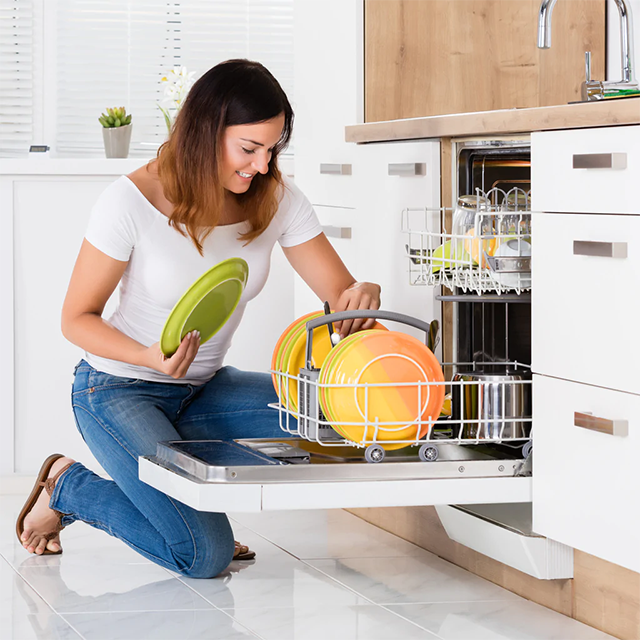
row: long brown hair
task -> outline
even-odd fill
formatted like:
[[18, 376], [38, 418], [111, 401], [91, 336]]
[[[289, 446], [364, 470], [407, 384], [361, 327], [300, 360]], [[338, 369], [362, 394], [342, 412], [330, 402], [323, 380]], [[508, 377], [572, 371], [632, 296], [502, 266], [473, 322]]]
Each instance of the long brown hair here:
[[239, 237], [249, 242], [259, 236], [268, 226], [276, 213], [284, 185], [277, 163], [278, 156], [286, 147], [291, 136], [293, 124], [293, 112], [287, 96], [273, 75], [261, 63], [237, 58], [218, 64], [202, 76], [192, 87], [176, 119], [168, 139], [158, 150], [158, 172], [165, 196], [174, 206], [169, 223], [182, 234], [191, 238], [198, 250], [202, 255], [202, 243], [219, 222], [226, 191], [219, 180], [219, 163], [222, 155], [224, 132], [230, 126], [263, 122], [284, 114], [284, 124], [281, 138], [273, 149], [267, 174], [255, 174], [248, 191], [234, 196], [248, 215], [250, 229]]

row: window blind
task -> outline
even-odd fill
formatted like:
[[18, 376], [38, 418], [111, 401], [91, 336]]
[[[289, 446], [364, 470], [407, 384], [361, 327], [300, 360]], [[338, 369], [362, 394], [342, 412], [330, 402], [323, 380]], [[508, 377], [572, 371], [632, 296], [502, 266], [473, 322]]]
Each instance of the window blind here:
[[6, 156], [21, 154], [26, 154], [32, 141], [33, 131], [33, 103], [34, 99], [33, 72], [33, 9], [31, 0], [0, 0], [0, 154]]
[[130, 156], [149, 156], [166, 137], [166, 125], [157, 104], [163, 100], [163, 88], [159, 81], [171, 68], [185, 66], [197, 78], [217, 63], [230, 58], [249, 58], [263, 63], [278, 80], [293, 102], [293, 0], [67, 0], [58, 0], [56, 15], [57, 52], [56, 149], [59, 156], [103, 155], [102, 131], [97, 118], [106, 107], [123, 106], [131, 113], [133, 126]]

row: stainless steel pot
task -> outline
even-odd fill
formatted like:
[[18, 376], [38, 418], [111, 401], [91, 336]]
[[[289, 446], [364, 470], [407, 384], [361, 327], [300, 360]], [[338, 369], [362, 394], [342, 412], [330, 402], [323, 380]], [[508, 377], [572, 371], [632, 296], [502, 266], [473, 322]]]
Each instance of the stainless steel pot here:
[[454, 374], [452, 387], [452, 419], [462, 421], [462, 438], [481, 439], [524, 438], [530, 434], [530, 422], [524, 422], [522, 418], [531, 418], [531, 385], [522, 382], [531, 379], [527, 373], [513, 372], [501, 373], [482, 371]]

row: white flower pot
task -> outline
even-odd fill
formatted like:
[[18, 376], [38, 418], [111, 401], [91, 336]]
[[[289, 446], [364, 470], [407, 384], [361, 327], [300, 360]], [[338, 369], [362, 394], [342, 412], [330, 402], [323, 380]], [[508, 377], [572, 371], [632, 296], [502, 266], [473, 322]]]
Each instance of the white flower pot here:
[[132, 128], [132, 124], [111, 128], [102, 128], [106, 158], [127, 158], [130, 144]]

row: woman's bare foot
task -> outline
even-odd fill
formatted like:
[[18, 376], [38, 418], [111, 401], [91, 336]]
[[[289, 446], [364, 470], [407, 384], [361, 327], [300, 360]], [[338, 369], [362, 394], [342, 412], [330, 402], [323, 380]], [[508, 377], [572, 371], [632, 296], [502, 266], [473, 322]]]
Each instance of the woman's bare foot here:
[[[30, 553], [43, 554], [46, 548], [55, 553], [61, 550], [59, 534], [49, 540], [45, 537], [55, 531], [59, 523], [59, 519], [55, 512], [49, 508], [50, 495], [43, 488], [34, 506], [24, 519], [24, 530], [21, 537], [22, 544]], [[51, 478], [66, 465], [75, 462], [70, 458], [62, 457], [55, 461], [50, 470], [48, 477]]]

